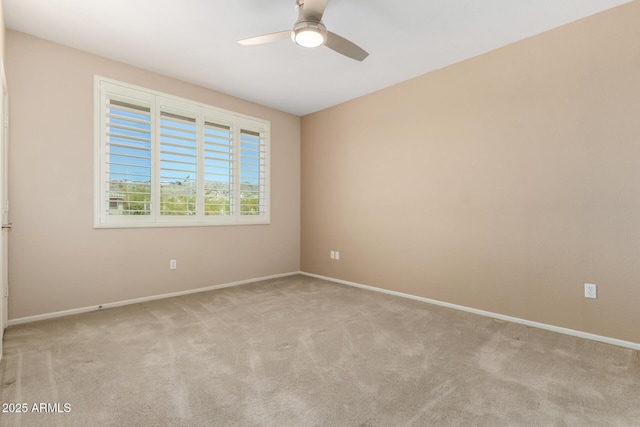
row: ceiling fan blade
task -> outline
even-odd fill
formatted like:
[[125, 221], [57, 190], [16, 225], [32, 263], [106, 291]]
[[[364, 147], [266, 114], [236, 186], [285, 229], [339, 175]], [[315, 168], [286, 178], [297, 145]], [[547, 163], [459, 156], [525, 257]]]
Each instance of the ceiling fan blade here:
[[291, 38], [291, 30], [277, 32], [263, 35], [240, 40], [239, 39], [238, 43], [245, 46], [262, 44], [269, 43], [282, 40]]
[[352, 42], [332, 32], [328, 32], [327, 39], [325, 45], [331, 49], [341, 54], [351, 58], [358, 61], [363, 61], [369, 54], [361, 48]]
[[327, 0], [303, 0], [303, 18], [306, 20], [310, 20], [321, 21], [323, 15], [327, 4]]

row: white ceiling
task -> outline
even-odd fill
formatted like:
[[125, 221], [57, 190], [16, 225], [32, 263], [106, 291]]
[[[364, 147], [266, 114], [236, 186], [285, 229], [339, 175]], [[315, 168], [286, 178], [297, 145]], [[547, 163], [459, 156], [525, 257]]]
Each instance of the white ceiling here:
[[349, 39], [371, 54], [362, 63], [342, 56], [327, 48], [304, 49], [287, 40], [260, 46], [239, 46], [236, 41], [243, 38], [290, 29], [296, 19], [295, 0], [3, 0], [6, 27], [163, 74], [298, 115], [314, 112], [491, 50], [630, 1], [622, 0], [329, 0], [323, 20], [329, 30]]

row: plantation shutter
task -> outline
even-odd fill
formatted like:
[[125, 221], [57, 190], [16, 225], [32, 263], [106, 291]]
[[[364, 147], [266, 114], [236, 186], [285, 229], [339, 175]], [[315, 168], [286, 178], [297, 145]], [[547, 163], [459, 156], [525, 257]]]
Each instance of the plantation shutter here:
[[240, 138], [239, 169], [240, 201], [240, 215], [244, 216], [261, 215], [266, 215], [266, 177], [265, 175], [266, 167], [265, 144], [261, 132], [247, 129], [240, 129]]
[[196, 215], [197, 188], [197, 129], [195, 115], [182, 112], [174, 112], [163, 109], [160, 113], [159, 151], [160, 159], [160, 215]]
[[151, 215], [151, 184], [152, 168], [151, 135], [152, 129], [151, 104], [143, 101], [126, 98], [108, 93], [105, 97], [105, 125], [106, 129], [105, 150], [105, 173], [103, 177], [106, 181], [102, 187], [106, 193], [103, 202], [107, 202], [106, 210], [107, 216], [138, 215]]
[[96, 77], [95, 117], [96, 121], [94, 227], [149, 227], [251, 224], [269, 224], [269, 122], [149, 90], [102, 78]]
[[231, 126], [219, 123], [209, 118], [205, 118], [204, 125], [204, 193], [204, 209], [205, 215], [220, 215], [227, 216], [231, 214], [233, 203], [233, 142]]

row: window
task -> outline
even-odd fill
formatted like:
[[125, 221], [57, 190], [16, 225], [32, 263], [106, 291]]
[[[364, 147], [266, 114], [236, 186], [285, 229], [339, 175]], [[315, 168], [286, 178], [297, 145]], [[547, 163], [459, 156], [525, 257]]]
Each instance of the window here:
[[96, 76], [95, 83], [96, 114], [95, 173], [96, 195], [94, 221], [96, 227], [191, 226], [198, 225], [269, 224], [269, 122], [238, 114]]

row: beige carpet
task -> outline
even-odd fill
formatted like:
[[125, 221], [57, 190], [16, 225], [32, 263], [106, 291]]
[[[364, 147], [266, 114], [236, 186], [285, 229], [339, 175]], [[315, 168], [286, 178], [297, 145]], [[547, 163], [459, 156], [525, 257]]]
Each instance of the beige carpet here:
[[[462, 426], [640, 426], [640, 358], [636, 351], [494, 320], [428, 304], [300, 276], [286, 278], [13, 327], [5, 331], [5, 353], [0, 370], [2, 404], [27, 403], [27, 413], [0, 413], [1, 426]], [[33, 404], [45, 403], [48, 412], [33, 412]]]

